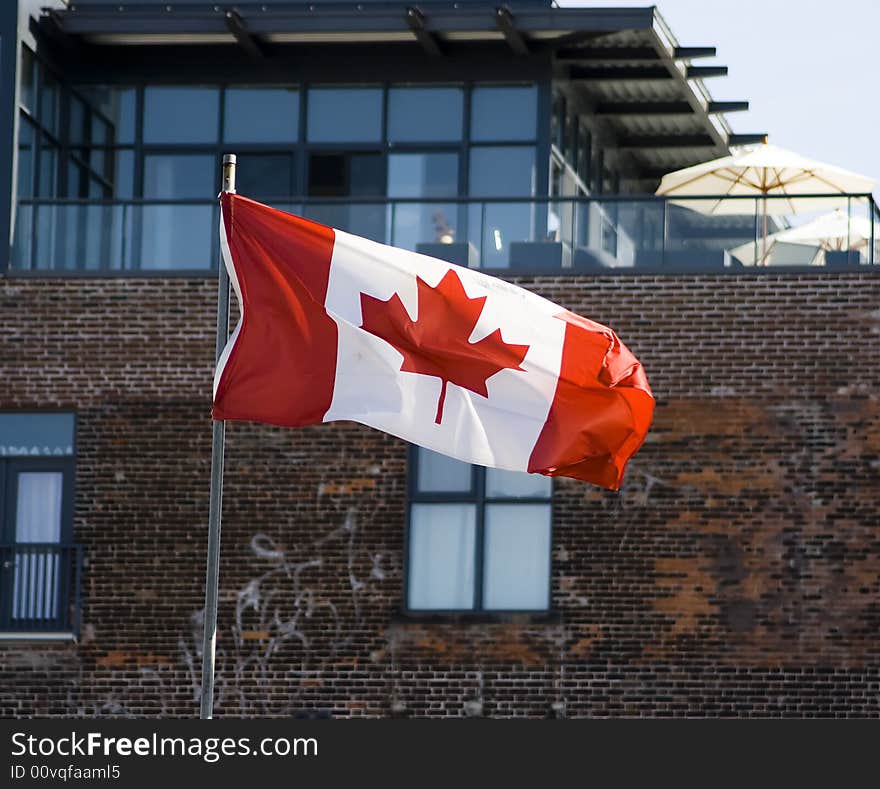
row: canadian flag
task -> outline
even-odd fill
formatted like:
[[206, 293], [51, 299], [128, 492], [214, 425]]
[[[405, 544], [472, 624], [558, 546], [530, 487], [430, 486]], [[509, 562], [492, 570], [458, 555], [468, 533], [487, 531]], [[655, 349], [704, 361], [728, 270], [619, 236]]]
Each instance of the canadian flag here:
[[653, 416], [654, 400], [641, 364], [610, 329], [570, 312], [533, 293], [483, 273], [365, 239], [293, 216], [229, 192], [221, 197], [221, 250], [242, 315], [218, 362], [214, 380], [214, 420], [250, 420], [292, 427], [348, 419], [467, 462], [506, 469], [572, 477], [613, 489], [619, 488], [627, 461], [643, 442]]

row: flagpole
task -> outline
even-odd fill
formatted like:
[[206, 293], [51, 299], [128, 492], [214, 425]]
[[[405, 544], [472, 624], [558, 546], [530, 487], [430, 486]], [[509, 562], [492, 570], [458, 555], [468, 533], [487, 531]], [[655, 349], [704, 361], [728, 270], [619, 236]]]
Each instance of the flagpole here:
[[[200, 708], [200, 719], [209, 719], [213, 718], [213, 697], [218, 598], [223, 474], [225, 439], [225, 420], [214, 420], [213, 424], [207, 561], [206, 576], [202, 676]], [[230, 293], [229, 277], [222, 256], [219, 265], [215, 359], [216, 365], [228, 340]], [[222, 192], [235, 193], [236, 155], [224, 154], [222, 161]]]

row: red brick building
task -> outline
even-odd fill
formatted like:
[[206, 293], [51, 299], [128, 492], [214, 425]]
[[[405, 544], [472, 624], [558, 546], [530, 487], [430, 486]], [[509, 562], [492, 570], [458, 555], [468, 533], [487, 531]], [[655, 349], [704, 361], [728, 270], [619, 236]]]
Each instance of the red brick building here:
[[[343, 422], [296, 430], [231, 422], [227, 429], [216, 697], [217, 715], [582, 717], [589, 716], [876, 716], [880, 711], [880, 534], [878, 530], [880, 285], [871, 248], [842, 264], [737, 266], [729, 250], [755, 236], [756, 216], [716, 219], [650, 196], [660, 172], [716, 157], [738, 142], [690, 62], [708, 49], [679, 47], [654, 11], [422, 5], [417, 13], [377, 6], [341, 19], [333, 4], [308, 12], [245, 9], [230, 18], [194, 3], [161, 15], [146, 7], [123, 12], [88, 1], [46, 16], [22, 6], [4, 20], [4, 37], [20, 29], [13, 104], [0, 113], [16, 166], [4, 173], [12, 252], [0, 279], [0, 451], [2, 531], [0, 709], [3, 715], [194, 715], [198, 707], [210, 453], [210, 402], [216, 298], [215, 179], [221, 149], [240, 154], [240, 191], [388, 242], [433, 250], [488, 269], [614, 329], [644, 363], [657, 399], [655, 423], [618, 494], [566, 479], [511, 482], [474, 469], [460, 485], [399, 439]], [[465, 524], [433, 546], [441, 581], [420, 579], [426, 561], [412, 535], [432, 506]], [[503, 511], [526, 599], [491, 574], [493, 518]], [[360, 107], [351, 140], [335, 131], [339, 107]]]

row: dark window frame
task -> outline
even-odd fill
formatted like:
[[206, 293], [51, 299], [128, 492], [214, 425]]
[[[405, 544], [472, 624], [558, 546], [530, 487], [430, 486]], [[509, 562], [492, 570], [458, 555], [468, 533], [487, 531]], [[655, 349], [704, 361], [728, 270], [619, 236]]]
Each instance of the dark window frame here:
[[[32, 472], [60, 472], [62, 476], [62, 492], [59, 537], [57, 541], [44, 543], [50, 546], [56, 546], [58, 551], [58, 580], [54, 586], [55, 604], [59, 615], [51, 620], [25, 620], [21, 626], [14, 625], [15, 620], [12, 615], [12, 584], [15, 578], [10, 566], [0, 566], [0, 632], [9, 634], [38, 632], [45, 629], [44, 622], [52, 623], [66, 621], [65, 603], [73, 606], [74, 616], [71, 622], [71, 632], [74, 637], [78, 634], [80, 601], [79, 594], [79, 574], [81, 566], [81, 549], [74, 545], [74, 528], [78, 419], [77, 414], [73, 412], [72, 454], [60, 455], [0, 455], [0, 545], [14, 547], [18, 545], [38, 545], [42, 543], [21, 543], [16, 538], [18, 494], [16, 485], [18, 474]], [[43, 410], [29, 413], [72, 413], [66, 410], [59, 411]], [[25, 623], [41, 622], [37, 632]], [[24, 413], [24, 411], [3, 411], [4, 414]], [[72, 584], [73, 598], [67, 596]], [[70, 560], [65, 564], [64, 556], [69, 556]]]
[[[466, 491], [436, 492], [423, 492], [418, 490], [418, 477], [419, 447], [411, 444], [408, 448], [408, 470], [406, 516], [403, 553], [403, 596], [401, 610], [405, 616], [448, 618], [477, 618], [526, 615], [541, 617], [554, 614], [553, 589], [553, 549], [555, 522], [554, 490], [551, 478], [551, 489], [548, 497], [498, 497], [486, 495], [486, 467], [471, 464], [470, 489]], [[409, 606], [411, 532], [412, 526], [412, 509], [414, 504], [474, 504], [476, 513], [475, 529], [474, 582], [473, 607], [457, 609], [415, 608]], [[547, 587], [547, 606], [543, 608], [516, 609], [484, 607], [485, 521], [486, 507], [493, 504], [527, 505], [541, 504], [549, 507], [549, 518]]]

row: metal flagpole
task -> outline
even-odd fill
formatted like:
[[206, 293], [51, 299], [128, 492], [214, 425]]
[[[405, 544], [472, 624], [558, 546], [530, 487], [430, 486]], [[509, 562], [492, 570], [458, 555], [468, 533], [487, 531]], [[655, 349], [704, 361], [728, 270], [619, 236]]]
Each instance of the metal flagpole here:
[[[211, 719], [213, 715], [213, 699], [220, 547], [224, 448], [225, 444], [225, 421], [214, 420], [213, 425], [207, 563], [206, 578], [200, 719]], [[228, 340], [229, 330], [230, 283], [222, 254], [219, 266], [215, 364], [218, 362]], [[235, 193], [236, 155], [226, 153], [222, 160], [222, 192]]]

